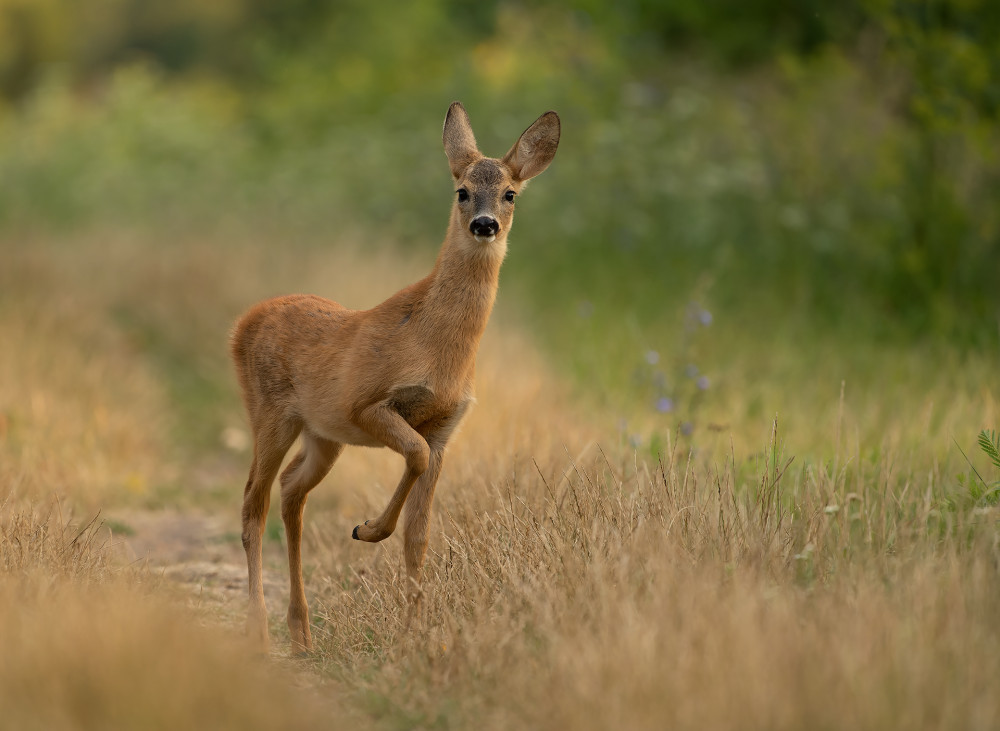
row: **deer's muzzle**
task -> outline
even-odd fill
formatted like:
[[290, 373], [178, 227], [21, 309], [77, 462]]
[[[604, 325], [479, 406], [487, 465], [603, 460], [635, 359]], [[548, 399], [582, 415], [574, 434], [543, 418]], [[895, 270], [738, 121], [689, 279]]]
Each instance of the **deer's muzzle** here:
[[499, 231], [499, 223], [492, 216], [479, 216], [472, 220], [470, 224], [470, 231], [474, 236], [487, 238], [496, 236]]

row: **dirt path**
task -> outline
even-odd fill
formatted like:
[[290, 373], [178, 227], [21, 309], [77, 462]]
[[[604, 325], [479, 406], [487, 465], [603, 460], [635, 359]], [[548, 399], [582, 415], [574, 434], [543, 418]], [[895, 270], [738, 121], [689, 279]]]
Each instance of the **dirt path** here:
[[[126, 560], [148, 562], [149, 567], [202, 603], [214, 604], [225, 613], [242, 616], [246, 603], [247, 580], [245, 555], [240, 540], [238, 516], [223, 516], [199, 511], [155, 510], [140, 510], [117, 511], [106, 520]], [[265, 547], [265, 565], [276, 568], [264, 572], [264, 591], [269, 610], [281, 609], [287, 600], [286, 575], [278, 569], [284, 560], [284, 548], [275, 541], [268, 541]]]
[[[203, 511], [155, 510], [132, 509], [114, 512], [105, 519], [123, 556], [132, 561], [146, 561], [151, 571], [163, 577], [206, 623], [220, 623], [232, 630], [235, 635], [242, 636], [247, 606], [247, 573], [245, 556], [240, 539], [239, 516], [208, 513]], [[317, 673], [311, 664], [291, 654], [288, 644], [272, 639], [269, 661], [279, 668], [285, 681], [306, 693], [318, 704], [343, 718], [346, 725], [360, 726], [364, 716], [348, 716], [341, 699], [346, 691], [329, 678]], [[286, 554], [283, 543], [269, 539], [264, 546], [264, 593], [271, 617], [280, 616], [283, 621], [288, 595]], [[121, 529], [121, 536], [114, 531], [116, 524]]]

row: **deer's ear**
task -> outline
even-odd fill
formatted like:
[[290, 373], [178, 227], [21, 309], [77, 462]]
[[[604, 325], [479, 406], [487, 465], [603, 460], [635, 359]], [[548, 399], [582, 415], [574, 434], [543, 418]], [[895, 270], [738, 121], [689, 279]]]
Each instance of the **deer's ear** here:
[[503, 159], [504, 163], [511, 169], [516, 179], [525, 181], [543, 172], [554, 158], [560, 138], [560, 119], [554, 111], [549, 111], [537, 119], [520, 137]]
[[476, 141], [466, 112], [462, 104], [456, 101], [451, 104], [444, 123], [443, 132], [443, 143], [453, 177], [457, 180], [469, 165], [483, 156], [478, 150]]

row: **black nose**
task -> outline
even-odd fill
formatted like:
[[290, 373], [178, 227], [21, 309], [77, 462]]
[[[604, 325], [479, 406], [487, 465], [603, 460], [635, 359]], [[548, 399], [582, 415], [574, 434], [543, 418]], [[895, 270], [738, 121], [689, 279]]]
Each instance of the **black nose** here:
[[476, 236], [495, 236], [499, 230], [499, 224], [495, 219], [489, 216], [479, 216], [471, 221], [470, 226], [471, 233]]

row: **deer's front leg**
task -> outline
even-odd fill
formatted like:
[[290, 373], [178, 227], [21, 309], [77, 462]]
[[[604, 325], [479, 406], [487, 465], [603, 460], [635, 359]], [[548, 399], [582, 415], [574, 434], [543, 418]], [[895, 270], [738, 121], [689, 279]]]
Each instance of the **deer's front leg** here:
[[378, 542], [388, 537], [393, 532], [406, 499], [417, 479], [427, 471], [430, 460], [430, 449], [424, 438], [407, 423], [403, 417], [384, 401], [363, 410], [354, 421], [358, 426], [387, 446], [402, 455], [406, 461], [406, 469], [384, 512], [377, 518], [355, 527], [352, 535], [355, 539], [370, 542]]
[[426, 555], [431, 513], [437, 481], [441, 473], [447, 442], [467, 411], [470, 400], [465, 400], [453, 411], [422, 426], [421, 430], [430, 448], [430, 459], [428, 468], [417, 481], [407, 502], [404, 529], [404, 555], [410, 586], [411, 609], [417, 609], [421, 593], [421, 571]]
[[436, 486], [443, 464], [444, 448], [431, 448], [429, 467], [416, 482], [407, 502], [404, 526], [404, 553], [407, 572], [410, 582], [411, 599], [418, 597], [420, 590], [420, 574], [426, 555], [431, 510]]

